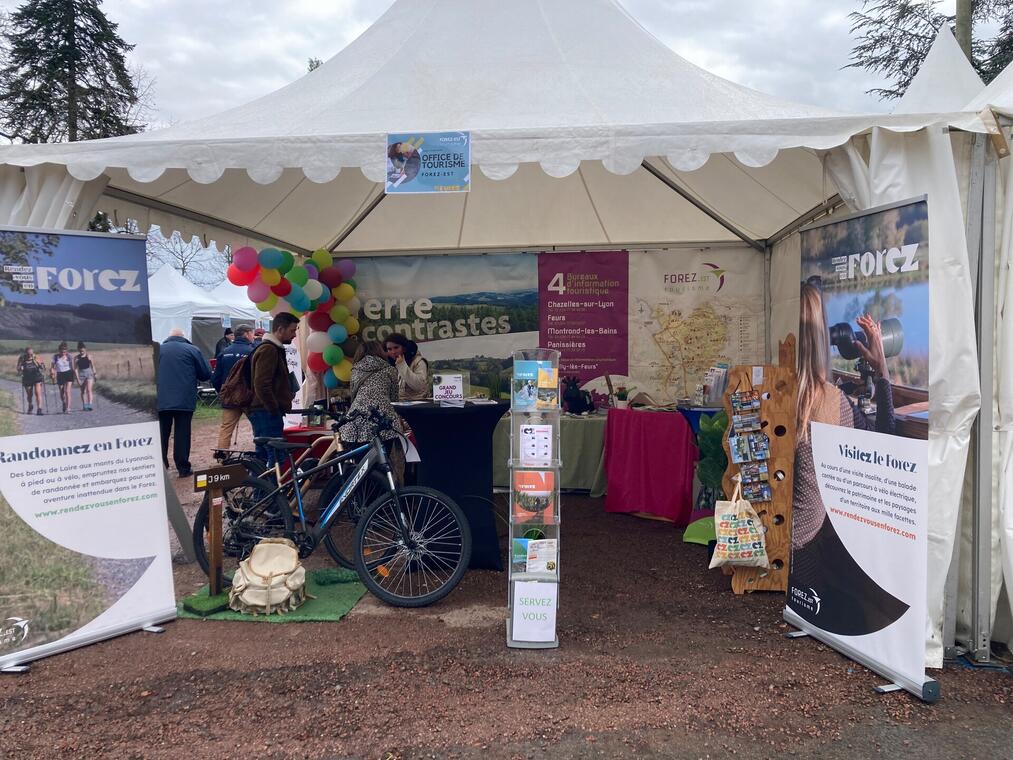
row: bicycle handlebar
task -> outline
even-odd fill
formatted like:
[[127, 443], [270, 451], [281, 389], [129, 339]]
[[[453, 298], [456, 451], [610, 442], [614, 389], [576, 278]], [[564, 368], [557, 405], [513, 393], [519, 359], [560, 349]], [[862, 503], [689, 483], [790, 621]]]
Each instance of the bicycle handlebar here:
[[307, 416], [312, 415], [323, 415], [328, 417], [335, 423], [334, 428], [339, 427], [356, 420], [365, 418], [376, 427], [377, 431], [395, 429], [392, 421], [374, 408], [368, 411], [354, 410], [344, 414], [340, 414], [323, 407], [313, 406], [308, 409], [292, 409], [291, 413]]

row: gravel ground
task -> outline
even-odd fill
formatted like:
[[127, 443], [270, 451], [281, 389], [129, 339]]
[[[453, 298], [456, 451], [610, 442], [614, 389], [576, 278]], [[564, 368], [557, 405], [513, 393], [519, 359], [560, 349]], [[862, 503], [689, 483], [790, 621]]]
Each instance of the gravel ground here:
[[24, 392], [20, 383], [0, 378], [0, 390], [10, 393], [14, 400], [16, 415], [20, 432], [24, 434], [42, 433], [104, 426], [132, 424], [151, 421], [151, 411], [140, 411], [102, 396], [100, 387], [96, 388], [95, 410], [90, 412], [83, 411], [80, 396], [76, 387], [72, 391], [72, 410], [65, 414], [61, 412], [62, 408], [58, 388], [51, 384], [46, 384], [45, 389], [48, 413], [42, 415], [22, 413]]
[[[24, 758], [57, 756], [173, 757], [442, 758], [808, 757], [1013, 758], [1013, 678], [1008, 674], [951, 667], [937, 673], [944, 698], [930, 707], [903, 693], [875, 695], [878, 677], [812, 640], [786, 640], [780, 615], [783, 599], [774, 593], [734, 597], [724, 576], [707, 570], [704, 549], [681, 543], [678, 533], [666, 524], [604, 513], [600, 500], [565, 496], [558, 651], [511, 651], [504, 646], [506, 576], [476, 570], [442, 603], [416, 612], [389, 608], [368, 596], [339, 624], [273, 625], [176, 620], [163, 635], [137, 633], [35, 663], [30, 675], [0, 679], [0, 756]], [[203, 582], [194, 566], [176, 564], [177, 595], [182, 596]]]

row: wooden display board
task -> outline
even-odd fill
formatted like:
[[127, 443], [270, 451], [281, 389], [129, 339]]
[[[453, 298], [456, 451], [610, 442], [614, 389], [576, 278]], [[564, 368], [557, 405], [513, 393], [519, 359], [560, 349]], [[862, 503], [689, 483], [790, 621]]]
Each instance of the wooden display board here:
[[[737, 366], [729, 370], [724, 404], [730, 422], [725, 437], [725, 449], [729, 462], [723, 480], [723, 487], [726, 498], [731, 498], [735, 484], [731, 478], [739, 472], [740, 465], [732, 463], [728, 442], [732, 417], [731, 395], [739, 391], [759, 391], [761, 431], [768, 436], [769, 443], [768, 467], [772, 497], [770, 502], [750, 502], [761, 518], [766, 531], [765, 542], [770, 568], [761, 568], [725, 566], [732, 575], [732, 590], [737, 594], [761, 590], [787, 592], [791, 541], [791, 516], [793, 485], [793, 471], [796, 436], [796, 412], [797, 380], [795, 366], [795, 337], [791, 335], [779, 345], [780, 365]], [[758, 379], [762, 368], [762, 381], [754, 384], [754, 377]]]

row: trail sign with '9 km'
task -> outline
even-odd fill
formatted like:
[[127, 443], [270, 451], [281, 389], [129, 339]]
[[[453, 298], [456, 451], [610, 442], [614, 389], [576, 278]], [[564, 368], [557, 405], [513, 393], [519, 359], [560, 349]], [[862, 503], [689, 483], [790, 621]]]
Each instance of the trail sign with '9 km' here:
[[203, 492], [207, 490], [221, 491], [240, 486], [248, 474], [246, 470], [242, 465], [231, 465], [194, 472], [194, 492]]

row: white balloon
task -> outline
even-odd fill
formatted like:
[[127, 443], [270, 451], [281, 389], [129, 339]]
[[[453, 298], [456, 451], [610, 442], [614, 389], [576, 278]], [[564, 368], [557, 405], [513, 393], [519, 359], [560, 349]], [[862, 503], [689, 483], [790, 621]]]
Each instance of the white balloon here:
[[319, 281], [315, 280], [308, 280], [306, 284], [303, 287], [305, 294], [312, 300], [318, 299], [323, 293], [323, 287]]
[[307, 340], [307, 347], [311, 353], [321, 353], [333, 342], [327, 333], [314, 331], [312, 332]]
[[351, 316], [357, 316], [361, 306], [360, 299], [356, 296], [351, 297], [345, 304], [349, 311]]

